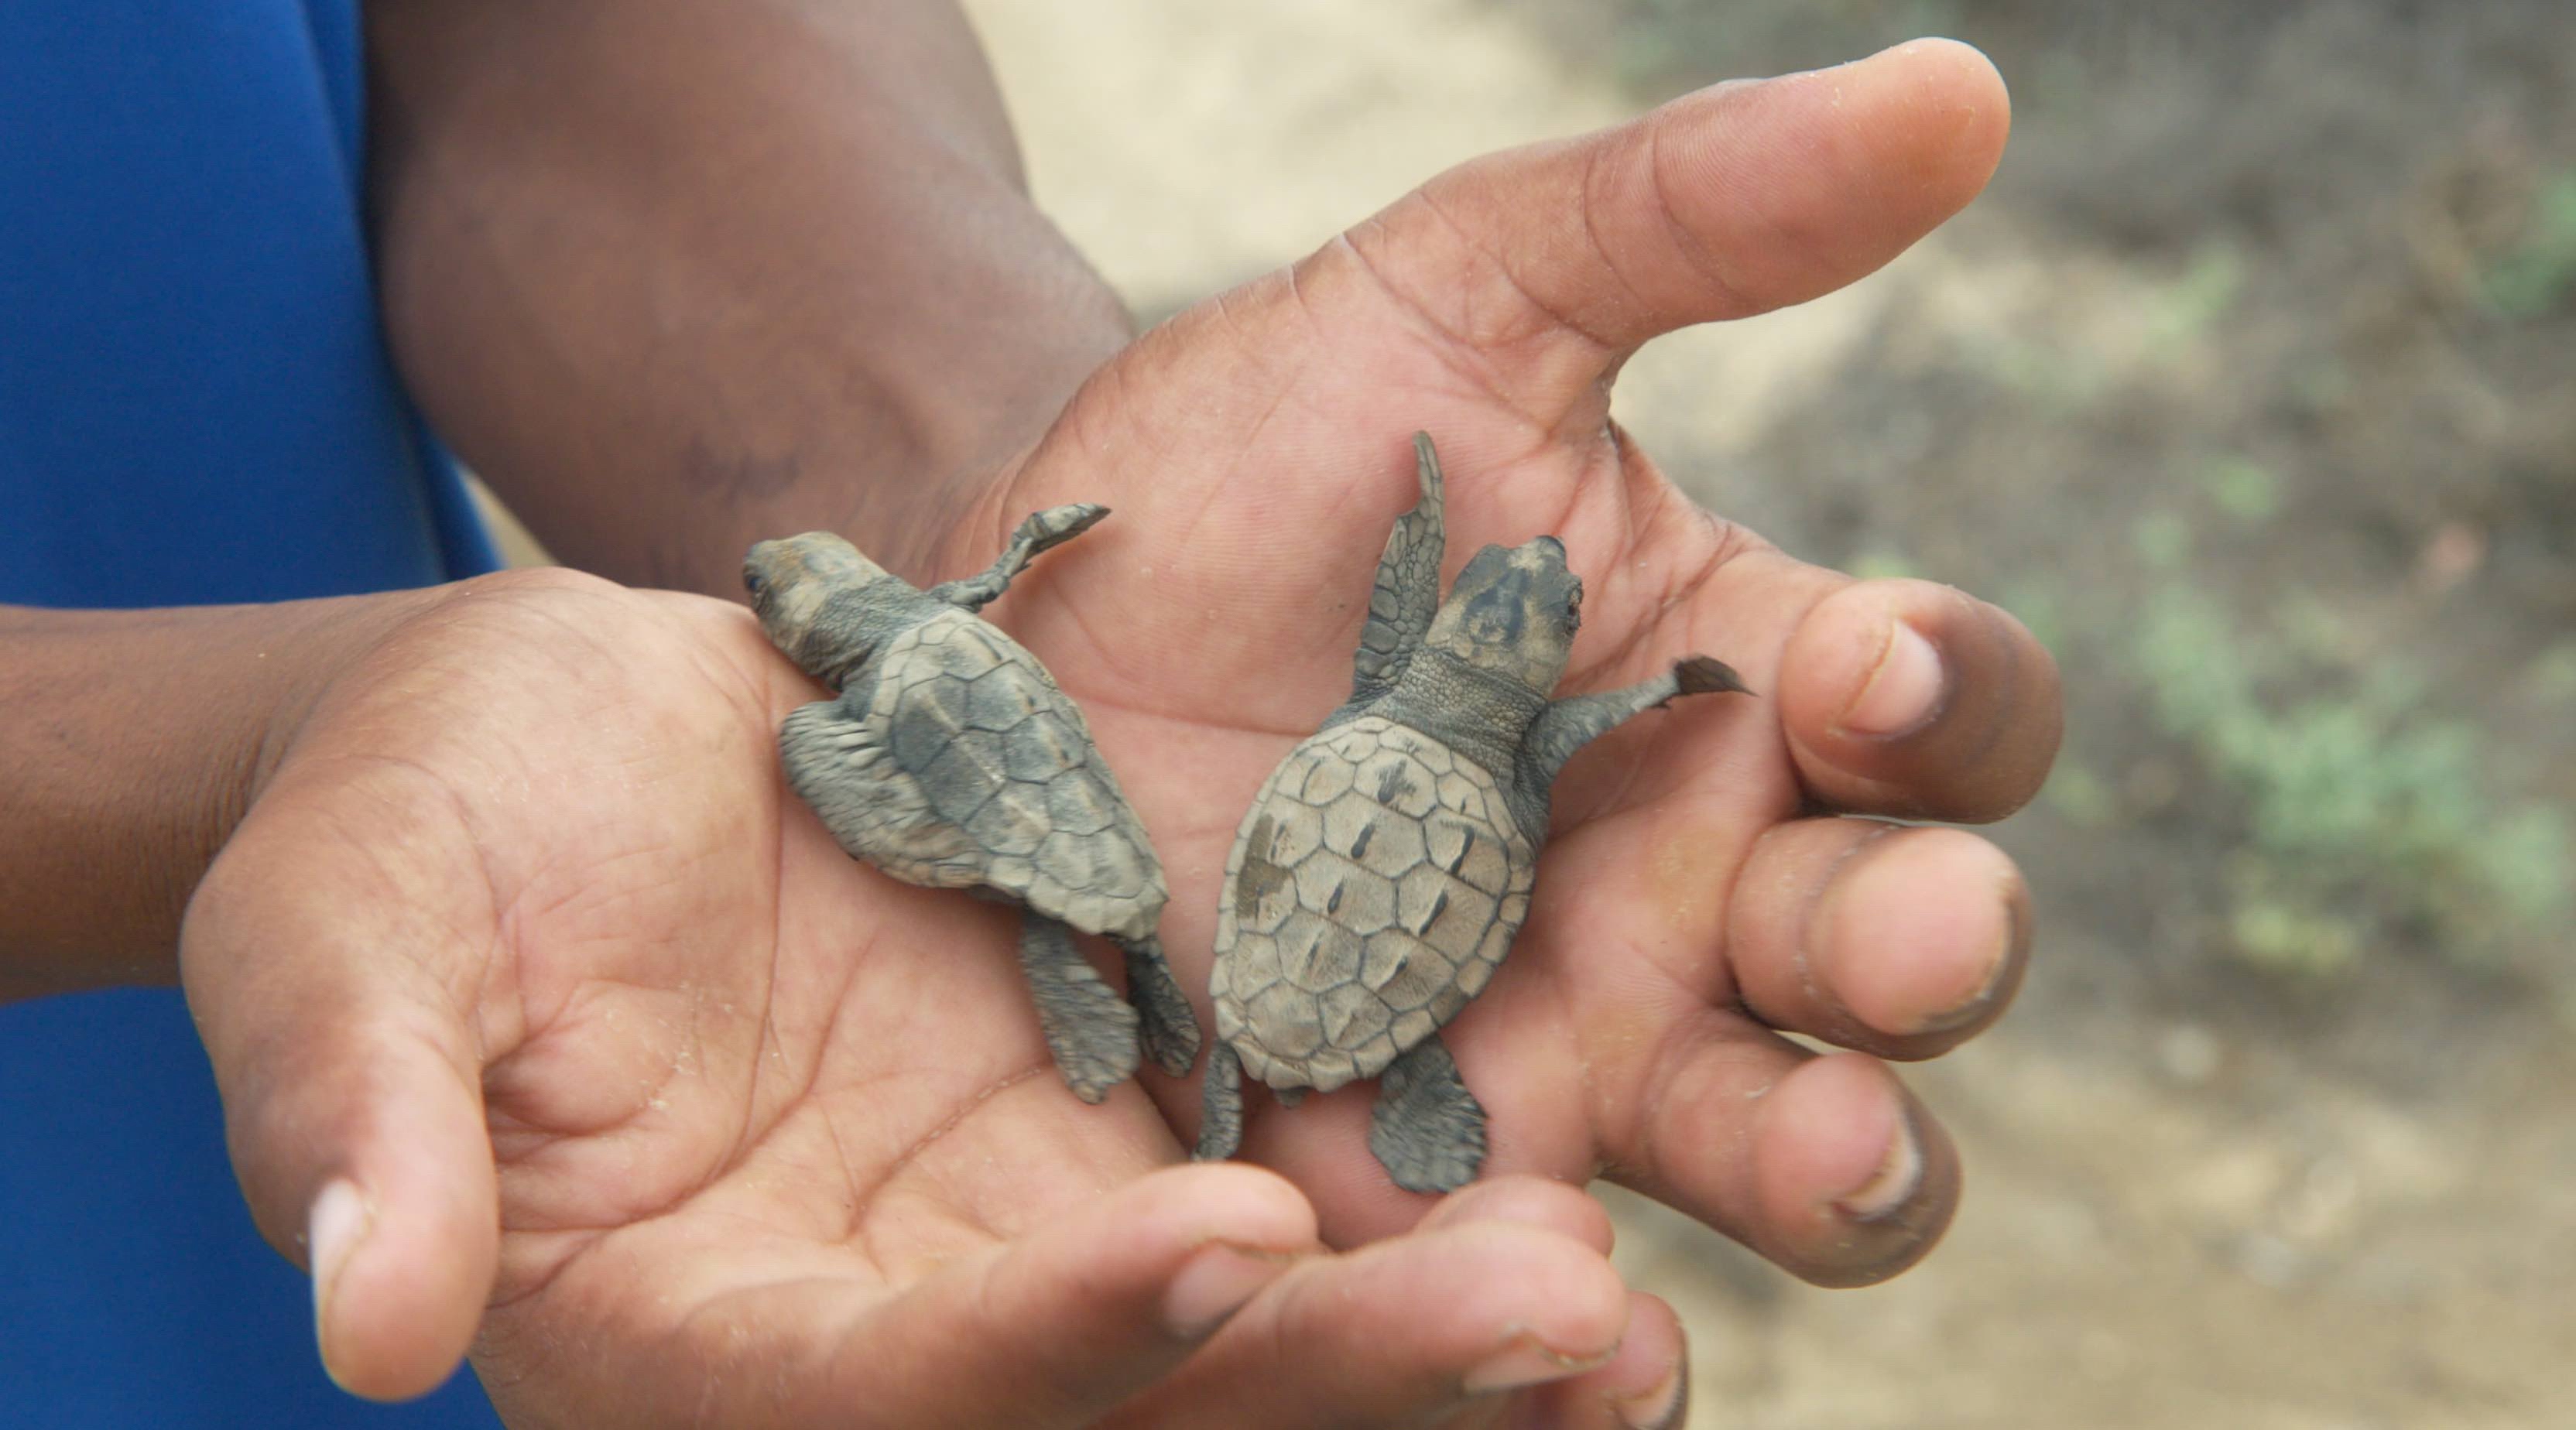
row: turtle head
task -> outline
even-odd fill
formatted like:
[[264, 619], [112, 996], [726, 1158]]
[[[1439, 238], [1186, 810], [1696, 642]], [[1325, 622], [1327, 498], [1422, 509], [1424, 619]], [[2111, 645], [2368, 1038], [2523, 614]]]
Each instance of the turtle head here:
[[1444, 650], [1478, 668], [1512, 679], [1542, 695], [1551, 691], [1562, 674], [1578, 624], [1583, 591], [1581, 580], [1569, 571], [1562, 542], [1544, 534], [1518, 547], [1487, 546], [1476, 554], [1460, 574], [1425, 635], [1426, 645]]
[[751, 604], [773, 644], [811, 674], [830, 682], [830, 672], [846, 671], [868, 655], [867, 650], [849, 648], [860, 638], [852, 622], [828, 619], [825, 611], [833, 596], [895, 579], [839, 535], [818, 531], [754, 544], [743, 566], [743, 579]]

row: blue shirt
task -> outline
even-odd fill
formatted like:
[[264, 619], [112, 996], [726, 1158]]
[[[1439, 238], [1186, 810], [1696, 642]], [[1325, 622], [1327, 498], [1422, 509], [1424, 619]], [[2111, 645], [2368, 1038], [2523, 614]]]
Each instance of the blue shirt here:
[[[433, 583], [497, 565], [452, 466], [426, 434], [392, 374], [376, 313], [362, 214], [362, 73], [356, 0], [7, 0], [0, 4], [0, 601], [61, 606], [134, 606], [271, 600]], [[0, 1424], [62, 1426], [490, 1426], [497, 1423], [470, 1374], [411, 1406], [376, 1408], [337, 1392], [317, 1363], [307, 1282], [256, 1236], [230, 1171], [207, 1063], [177, 993], [154, 989], [0, 1005]]]

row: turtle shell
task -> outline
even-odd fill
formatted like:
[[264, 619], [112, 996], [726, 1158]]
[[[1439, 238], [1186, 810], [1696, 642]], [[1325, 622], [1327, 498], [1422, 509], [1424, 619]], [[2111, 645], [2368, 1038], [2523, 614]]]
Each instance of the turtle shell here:
[[862, 726], [891, 766], [917, 788], [923, 848], [937, 867], [888, 870], [900, 877], [944, 887], [984, 885], [1087, 932], [1150, 938], [1167, 895], [1164, 875], [1138, 819], [1094, 745], [1082, 715], [1031, 654], [996, 628], [962, 611], [946, 611], [896, 636], [880, 654]]
[[1273, 1087], [1330, 1089], [1376, 1074], [1457, 1014], [1487, 984], [1525, 918], [1536, 852], [1512, 819], [1495, 776], [1420, 730], [1373, 715], [1329, 729], [1298, 745], [1273, 773], [1245, 818], [1227, 866], [1211, 985], [1219, 1035], [1235, 1047], [1249, 1074]]

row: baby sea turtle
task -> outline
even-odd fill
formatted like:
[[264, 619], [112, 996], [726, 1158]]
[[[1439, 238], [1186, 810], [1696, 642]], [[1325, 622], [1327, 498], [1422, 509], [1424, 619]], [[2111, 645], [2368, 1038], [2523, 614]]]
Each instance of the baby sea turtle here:
[[[979, 576], [918, 589], [882, 569], [837, 535], [822, 531], [755, 544], [744, 565], [745, 584], [770, 640], [838, 697], [802, 706], [785, 720], [779, 742], [788, 779], [848, 853], [909, 884], [966, 890], [1024, 906], [1020, 951], [1048, 1046], [1073, 1092], [1095, 1104], [1138, 1067], [1138, 1043], [1170, 1075], [1186, 1075], [1200, 1045], [1196, 1020], [1164, 957], [1155, 931], [1168, 895], [1163, 869], [1079, 712], [1033, 655], [977, 615], [1037, 555], [1081, 533], [1109, 514], [1101, 505], [1067, 505], [1033, 514], [1020, 525], [1001, 558]], [[1107, 935], [1124, 950], [1132, 1008], [1112, 991], [1075, 945], [1071, 930]]]
[[1369, 1146], [1400, 1187], [1447, 1192], [1475, 1177], [1486, 1153], [1485, 1117], [1436, 1032], [1488, 983], [1526, 916], [1554, 778], [1574, 751], [1628, 718], [1680, 695], [1745, 689], [1728, 665], [1694, 654], [1655, 679], [1621, 690], [1551, 701], [1577, 626], [1582, 589], [1557, 538], [1542, 535], [1517, 548], [1485, 547], [1464, 567], [1444, 604], [1437, 584], [1444, 540], [1442, 475], [1428, 434], [1415, 436], [1420, 501], [1395, 524], [1378, 568], [1348, 701], [1277, 767], [1245, 816], [1226, 870], [1211, 980], [1217, 1039], [1206, 1076], [1199, 1158], [1230, 1156], [1242, 1135], [1241, 1072], [1269, 1085], [1283, 1101], [1381, 1076]]

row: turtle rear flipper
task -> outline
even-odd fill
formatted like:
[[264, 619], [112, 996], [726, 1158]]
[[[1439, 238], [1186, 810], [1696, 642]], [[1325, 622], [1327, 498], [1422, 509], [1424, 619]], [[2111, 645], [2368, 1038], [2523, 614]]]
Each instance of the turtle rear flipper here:
[[1185, 1077], [1196, 1058], [1203, 1038], [1192, 1006], [1177, 981], [1156, 937], [1137, 940], [1119, 940], [1125, 953], [1129, 1000], [1140, 1015], [1140, 1032], [1146, 1056], [1171, 1077]]
[[1243, 1129], [1242, 1068], [1239, 1056], [1231, 1044], [1220, 1037], [1210, 1053], [1203, 1088], [1203, 1120], [1192, 1158], [1199, 1161], [1219, 1161], [1231, 1157], [1239, 1147]]
[[1102, 1102], [1110, 1088], [1134, 1074], [1138, 1066], [1138, 1013], [1105, 982], [1078, 949], [1070, 926], [1030, 910], [1024, 916], [1019, 949], [1044, 1037], [1068, 1085], [1084, 1103]]
[[1414, 1192], [1447, 1193], [1475, 1179], [1487, 1152], [1485, 1111], [1465, 1086], [1448, 1051], [1436, 1032], [1397, 1058], [1384, 1072], [1372, 1121], [1370, 1148], [1398, 1186]]

